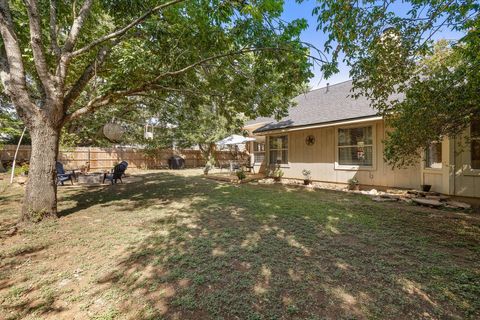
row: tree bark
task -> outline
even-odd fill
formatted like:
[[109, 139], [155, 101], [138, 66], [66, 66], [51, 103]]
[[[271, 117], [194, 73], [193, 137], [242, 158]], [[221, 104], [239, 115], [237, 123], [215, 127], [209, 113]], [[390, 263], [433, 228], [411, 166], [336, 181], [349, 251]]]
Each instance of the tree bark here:
[[32, 145], [28, 178], [22, 211], [22, 220], [33, 222], [37, 222], [47, 217], [57, 217], [57, 204], [56, 165], [59, 146], [60, 129], [48, 124], [44, 121], [37, 121], [33, 125], [29, 126], [29, 130], [32, 142]]

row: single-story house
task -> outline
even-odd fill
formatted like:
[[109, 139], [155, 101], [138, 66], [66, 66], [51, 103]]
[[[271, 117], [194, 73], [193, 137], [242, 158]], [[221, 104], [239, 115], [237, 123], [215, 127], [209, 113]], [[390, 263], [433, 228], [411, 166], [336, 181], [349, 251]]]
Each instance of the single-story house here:
[[469, 197], [480, 197], [480, 122], [474, 122], [464, 135], [472, 137], [470, 142], [464, 138], [448, 139], [432, 144], [415, 166], [402, 169], [394, 169], [385, 162], [383, 157], [384, 147], [383, 141], [386, 136], [386, 129], [384, 121], [370, 105], [369, 101], [362, 97], [355, 99], [351, 97], [352, 81], [348, 81], [314, 90], [296, 97], [297, 106], [290, 109], [287, 116], [277, 121], [271, 118], [260, 118], [247, 122], [245, 128], [256, 140], [248, 146], [251, 156], [251, 163], [257, 171], [263, 171], [270, 166], [279, 164], [284, 173], [284, 178], [303, 179], [302, 169], [311, 170], [311, 180], [337, 184], [347, 184], [349, 179], [356, 177], [361, 185], [377, 188], [412, 188], [419, 189], [422, 184], [430, 184], [433, 190], [444, 194]]

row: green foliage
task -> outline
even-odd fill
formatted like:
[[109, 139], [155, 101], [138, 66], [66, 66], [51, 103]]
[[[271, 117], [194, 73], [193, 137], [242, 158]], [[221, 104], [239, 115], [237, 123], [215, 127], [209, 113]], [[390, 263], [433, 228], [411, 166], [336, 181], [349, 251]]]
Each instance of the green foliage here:
[[[318, 7], [313, 11], [318, 17], [318, 28], [327, 33], [329, 38], [325, 45], [326, 51], [332, 53], [333, 59], [326, 76], [334, 72], [341, 52], [345, 54], [344, 61], [350, 66], [355, 90], [352, 95], [356, 97], [362, 95], [370, 99], [374, 108], [387, 118], [387, 123], [393, 130], [387, 135], [385, 157], [392, 165], [405, 166], [418, 162], [418, 157], [423, 148], [433, 141], [443, 137], [457, 135], [467, 127], [471, 119], [480, 113], [478, 72], [480, 64], [479, 53], [480, 44], [479, 29], [479, 11], [480, 5], [478, 1], [448, 2], [427, 0], [421, 1], [379, 1], [369, 0], [360, 2], [350, 1], [318, 0]], [[465, 36], [460, 41], [447, 45], [444, 41], [435, 47], [432, 36], [442, 28], [464, 32]]]
[[303, 169], [302, 171], [302, 175], [303, 175], [305, 179], [309, 180], [311, 176], [311, 170]]
[[29, 164], [27, 163], [23, 163], [20, 168], [20, 172], [25, 175], [28, 175], [29, 169]]
[[359, 181], [357, 177], [354, 177], [348, 180], [348, 186], [351, 188], [353, 188], [359, 185]]
[[240, 170], [236, 172], [236, 174], [239, 180], [241, 181], [245, 179], [246, 177], [246, 175], [244, 171], [242, 170]]
[[[20, 119], [16, 116], [12, 107], [8, 103], [5, 99], [0, 99], [0, 148], [2, 144], [13, 144], [17, 143], [22, 133], [23, 129], [23, 124]], [[24, 143], [30, 141], [28, 134], [24, 138]]]
[[[62, 145], [89, 145], [106, 146], [111, 144], [102, 134], [102, 126], [115, 117], [142, 124], [151, 118], [159, 118], [160, 122], [166, 123], [178, 114], [168, 115], [169, 108], [165, 104], [175, 102], [182, 106], [181, 113], [201, 113], [191, 109], [218, 99], [216, 112], [230, 122], [233, 115], [242, 113], [248, 118], [274, 115], [281, 118], [292, 104], [291, 99], [312, 74], [309, 70], [312, 62], [308, 59], [309, 49], [299, 40], [300, 33], [308, 24], [302, 19], [286, 22], [280, 19], [283, 8], [283, 0], [239, 1], [216, 1], [195, 0], [181, 2], [152, 15], [120, 38], [115, 38], [72, 58], [68, 65], [64, 96], [74, 85], [88, 66], [92, 65], [96, 73], [82, 90], [80, 96], [67, 111], [67, 115], [82, 108], [94, 99], [108, 97], [109, 101], [105, 108], [93, 108], [94, 115], [88, 113], [80, 118], [64, 122]], [[84, 47], [104, 35], [121, 28], [159, 4], [166, 1], [113, 0], [94, 1], [93, 6], [80, 33], [75, 49]], [[24, 57], [25, 71], [32, 81], [28, 88], [32, 97], [38, 105], [45, 103], [43, 89], [38, 77], [30, 41], [27, 13], [23, 2], [15, 1], [10, 4], [16, 32]], [[54, 75], [58, 62], [50, 45], [52, 39], [49, 32], [50, 10], [48, 3], [41, 3], [39, 7], [42, 30], [42, 40], [49, 70]], [[57, 6], [57, 30], [69, 30], [83, 3], [71, 0], [55, 2]], [[144, 144], [142, 126], [131, 124], [123, 144]], [[58, 32], [57, 36], [60, 48], [65, 44], [68, 32]], [[103, 63], [97, 56], [103, 45], [109, 50]], [[156, 139], [156, 147], [165, 146], [164, 139]], [[158, 134], [162, 138], [171, 133], [162, 129]]]
[[281, 170], [280, 165], [276, 165], [272, 168], [271, 168], [267, 174], [267, 176], [268, 176], [277, 180], [281, 179], [282, 178], [284, 174], [283, 170]]
[[440, 41], [435, 47], [433, 53], [426, 56], [417, 64], [418, 75], [412, 78], [410, 84], [405, 90], [405, 99], [395, 104], [386, 117], [387, 125], [395, 129], [387, 133], [387, 138], [385, 142], [385, 157], [393, 164], [400, 166], [411, 165], [417, 163], [421, 153], [433, 141], [441, 141], [444, 136], [458, 136], [468, 127], [472, 118], [480, 116], [480, 103], [478, 98], [479, 82], [477, 73], [480, 67], [480, 58], [475, 61], [468, 60], [464, 54], [465, 47], [450, 47], [446, 41]]

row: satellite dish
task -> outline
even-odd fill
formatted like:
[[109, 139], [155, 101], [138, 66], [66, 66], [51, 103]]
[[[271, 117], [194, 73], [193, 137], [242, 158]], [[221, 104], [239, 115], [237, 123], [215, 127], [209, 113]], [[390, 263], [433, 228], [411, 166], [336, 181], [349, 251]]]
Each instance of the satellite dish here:
[[115, 123], [108, 123], [104, 125], [103, 129], [103, 133], [106, 138], [111, 141], [119, 141], [123, 138], [122, 137], [125, 132], [124, 128], [119, 124]]

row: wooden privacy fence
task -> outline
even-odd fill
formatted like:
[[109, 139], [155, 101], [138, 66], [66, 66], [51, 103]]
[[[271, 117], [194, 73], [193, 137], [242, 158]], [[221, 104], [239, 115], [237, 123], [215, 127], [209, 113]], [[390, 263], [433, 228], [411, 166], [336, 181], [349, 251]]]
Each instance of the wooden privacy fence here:
[[[124, 160], [129, 163], [129, 168], [148, 169], [153, 169], [168, 168], [168, 159], [174, 155], [181, 156], [185, 161], [185, 167], [190, 168], [201, 167], [205, 165], [205, 160], [199, 150], [187, 149], [176, 150], [170, 149], [161, 149], [147, 154], [144, 149], [128, 147], [103, 148], [95, 147], [78, 147], [68, 149], [60, 150], [58, 159], [69, 169], [77, 169], [84, 166], [88, 163], [91, 171], [109, 169], [119, 162]], [[236, 158], [235, 154], [229, 151], [217, 151], [215, 157], [218, 166], [227, 166], [231, 160], [240, 159], [247, 162], [248, 156], [246, 153], [238, 153]], [[9, 162], [13, 161], [16, 145], [5, 145], [2, 150], [0, 156], [1, 162]], [[21, 146], [18, 153], [17, 158], [17, 163], [28, 162], [30, 158], [31, 150], [31, 146]]]

